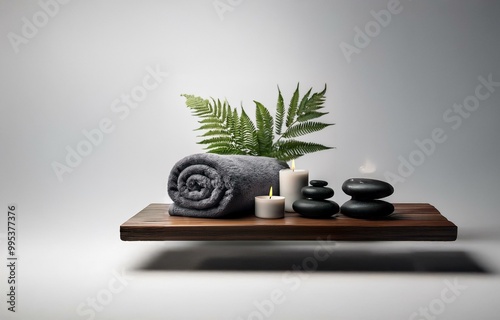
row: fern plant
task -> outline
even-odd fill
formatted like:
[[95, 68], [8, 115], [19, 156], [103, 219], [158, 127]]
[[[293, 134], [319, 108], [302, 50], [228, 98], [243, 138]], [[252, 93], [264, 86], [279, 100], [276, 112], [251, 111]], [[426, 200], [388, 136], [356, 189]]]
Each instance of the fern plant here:
[[285, 161], [298, 158], [307, 154], [332, 148], [317, 143], [301, 141], [295, 138], [321, 130], [334, 124], [324, 123], [316, 120], [329, 112], [321, 112], [325, 100], [326, 86], [321, 92], [311, 93], [312, 87], [304, 96], [300, 97], [298, 84], [287, 108], [285, 105], [283, 97], [279, 88], [275, 116], [271, 115], [268, 108], [258, 101], [254, 101], [256, 107], [255, 112], [255, 125], [242, 106], [240, 113], [236, 108], [232, 108], [227, 102], [213, 99], [208, 100], [194, 95], [182, 94], [186, 99], [186, 106], [191, 109], [193, 115], [199, 117], [200, 128], [195, 129], [206, 131], [198, 137], [203, 139], [197, 143], [205, 145], [205, 150], [210, 153], [223, 154], [236, 154], [273, 157]]

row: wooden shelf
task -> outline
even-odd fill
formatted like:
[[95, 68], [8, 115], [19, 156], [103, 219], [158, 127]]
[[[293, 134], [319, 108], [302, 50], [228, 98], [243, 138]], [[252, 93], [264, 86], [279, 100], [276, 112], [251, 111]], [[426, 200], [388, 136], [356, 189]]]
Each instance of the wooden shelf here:
[[388, 217], [378, 220], [366, 220], [349, 218], [342, 215], [329, 219], [314, 219], [304, 218], [295, 213], [287, 213], [284, 219], [259, 219], [252, 215], [239, 218], [227, 219], [215, 219], [172, 216], [168, 214], [168, 204], [150, 204], [134, 216], [120, 226], [120, 239], [126, 241], [205, 240], [315, 240], [319, 238], [340, 241], [454, 241], [457, 237], [457, 226], [443, 216], [434, 206], [424, 203], [396, 203], [394, 213]]

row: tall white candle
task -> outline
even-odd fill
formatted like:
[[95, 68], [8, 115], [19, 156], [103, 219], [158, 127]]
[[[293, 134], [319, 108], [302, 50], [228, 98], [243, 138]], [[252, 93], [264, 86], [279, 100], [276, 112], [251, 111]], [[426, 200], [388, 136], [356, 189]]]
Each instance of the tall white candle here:
[[308, 170], [299, 169], [295, 169], [295, 164], [292, 159], [292, 164], [291, 169], [284, 169], [280, 170], [279, 174], [280, 188], [280, 195], [285, 197], [285, 211], [290, 212], [294, 212], [292, 205], [296, 200], [304, 198], [301, 192], [301, 189], [306, 186], [308, 186], [309, 176]]

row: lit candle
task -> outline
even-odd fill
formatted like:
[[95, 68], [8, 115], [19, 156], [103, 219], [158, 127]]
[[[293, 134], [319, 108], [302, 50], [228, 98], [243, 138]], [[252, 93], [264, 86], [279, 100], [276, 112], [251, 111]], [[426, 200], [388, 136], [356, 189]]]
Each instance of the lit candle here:
[[280, 170], [279, 174], [280, 190], [280, 195], [285, 197], [285, 211], [290, 212], [294, 212], [292, 205], [296, 200], [304, 198], [301, 192], [302, 187], [308, 186], [309, 176], [309, 170], [295, 169], [295, 162], [296, 161], [292, 160], [291, 169], [284, 169]]
[[283, 218], [284, 214], [285, 198], [281, 196], [272, 196], [272, 188], [271, 186], [269, 195], [263, 196], [255, 196], [255, 215], [260, 218], [269, 218], [267, 219]]

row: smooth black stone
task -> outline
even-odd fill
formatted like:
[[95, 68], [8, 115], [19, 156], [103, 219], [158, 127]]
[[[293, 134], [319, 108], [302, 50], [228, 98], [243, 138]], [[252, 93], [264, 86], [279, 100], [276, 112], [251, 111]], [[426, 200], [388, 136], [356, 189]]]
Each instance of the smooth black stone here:
[[385, 201], [379, 200], [371, 200], [363, 201], [351, 199], [345, 203], [341, 207], [341, 213], [349, 217], [363, 219], [375, 219], [385, 217], [389, 215], [394, 212], [394, 206], [390, 203]]
[[323, 180], [311, 180], [310, 183], [312, 186], [319, 187], [324, 187], [328, 185], [328, 182]]
[[325, 187], [306, 186], [301, 189], [301, 191], [304, 197], [313, 199], [318, 200], [323, 200], [332, 197], [334, 194], [334, 190], [330, 188], [326, 187]]
[[342, 190], [347, 194], [358, 200], [370, 200], [382, 198], [389, 196], [393, 194], [394, 190], [393, 186], [386, 182], [378, 180], [373, 179], [361, 178], [352, 178], [345, 181], [342, 186]]
[[299, 199], [293, 203], [292, 208], [293, 206], [294, 211], [305, 217], [312, 218], [328, 218], [335, 214], [339, 212], [339, 205], [333, 201], [325, 200], [317, 200], [303, 199]]

